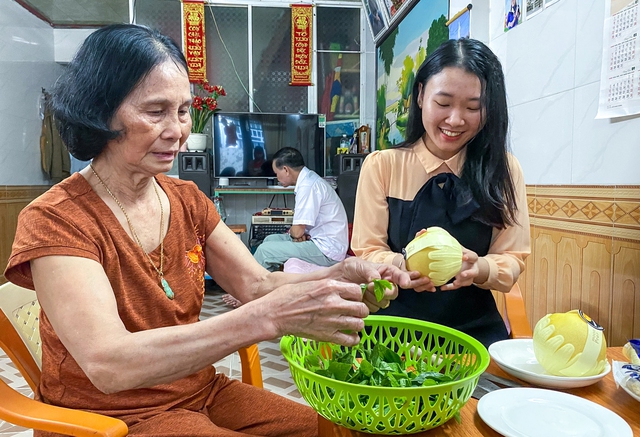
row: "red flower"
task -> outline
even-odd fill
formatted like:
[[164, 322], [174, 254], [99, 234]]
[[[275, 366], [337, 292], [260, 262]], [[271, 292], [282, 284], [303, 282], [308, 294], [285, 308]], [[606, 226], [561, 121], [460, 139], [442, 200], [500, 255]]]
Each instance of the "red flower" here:
[[227, 96], [223, 87], [219, 85], [210, 85], [207, 80], [195, 82], [196, 92], [193, 97], [193, 101], [190, 109], [190, 113], [192, 120], [192, 127], [191, 131], [194, 133], [202, 133], [212, 115], [218, 110], [218, 103], [217, 99], [221, 96]]

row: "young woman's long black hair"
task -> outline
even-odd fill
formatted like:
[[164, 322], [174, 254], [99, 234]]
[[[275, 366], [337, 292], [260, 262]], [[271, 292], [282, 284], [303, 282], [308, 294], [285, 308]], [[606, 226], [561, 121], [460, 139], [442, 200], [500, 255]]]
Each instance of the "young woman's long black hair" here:
[[474, 219], [494, 227], [502, 228], [516, 223], [515, 214], [517, 210], [514, 186], [508, 163], [507, 152], [508, 114], [503, 72], [499, 60], [487, 46], [480, 41], [464, 38], [446, 41], [427, 58], [418, 70], [412, 92], [406, 134], [406, 140], [396, 147], [409, 147], [425, 134], [426, 130], [422, 122], [422, 110], [418, 105], [420, 83], [424, 89], [431, 77], [448, 67], [459, 68], [478, 77], [481, 84], [481, 102], [483, 126], [479, 133], [466, 145], [466, 158], [460, 178], [465, 182], [474, 198], [480, 205], [480, 210], [474, 215]]

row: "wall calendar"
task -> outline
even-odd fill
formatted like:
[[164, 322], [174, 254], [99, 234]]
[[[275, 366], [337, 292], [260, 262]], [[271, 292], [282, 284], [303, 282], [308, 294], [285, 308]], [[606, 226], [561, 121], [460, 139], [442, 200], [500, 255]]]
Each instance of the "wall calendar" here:
[[602, 63], [599, 106], [596, 118], [609, 118], [636, 114], [640, 114], [640, 71], [639, 4], [639, 0], [606, 0], [606, 6]]

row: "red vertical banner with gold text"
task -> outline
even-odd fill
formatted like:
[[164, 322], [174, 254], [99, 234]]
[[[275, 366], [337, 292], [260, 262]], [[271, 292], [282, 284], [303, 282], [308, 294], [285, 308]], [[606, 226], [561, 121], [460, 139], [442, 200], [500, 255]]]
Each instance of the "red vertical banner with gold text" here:
[[205, 32], [204, 9], [204, 0], [183, 0], [184, 35], [183, 40], [185, 56], [189, 70], [189, 78], [190, 82], [197, 82], [206, 80], [206, 55]]
[[291, 4], [292, 29], [291, 46], [291, 80], [290, 85], [297, 86], [308, 86], [312, 85], [311, 81], [312, 39], [313, 5], [307, 4]]

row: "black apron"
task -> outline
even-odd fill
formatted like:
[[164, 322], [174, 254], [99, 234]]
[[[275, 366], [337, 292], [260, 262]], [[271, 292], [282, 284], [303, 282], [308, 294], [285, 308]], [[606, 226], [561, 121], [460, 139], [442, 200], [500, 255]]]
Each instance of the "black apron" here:
[[[430, 179], [420, 190], [412, 201], [404, 201], [399, 199], [388, 197], [389, 212], [388, 245], [393, 252], [401, 252], [419, 230], [434, 226], [444, 228], [464, 246], [482, 256], [486, 255], [490, 246], [492, 235], [492, 227], [473, 220], [473, 214], [479, 209], [479, 205], [472, 197], [469, 190], [459, 178], [451, 173], [441, 173]], [[401, 289], [398, 296], [386, 310], [381, 310], [375, 314], [408, 317], [441, 324], [457, 329], [470, 335], [477, 339], [487, 347], [493, 342], [508, 338], [508, 334], [502, 318], [498, 311], [491, 292], [473, 285], [450, 291], [440, 291], [439, 286], [436, 292], [417, 292]]]

